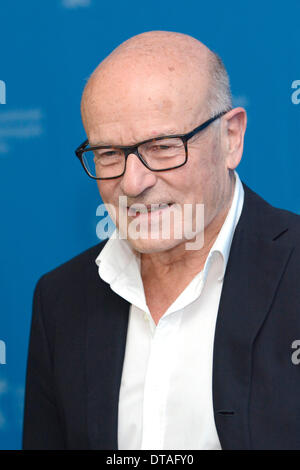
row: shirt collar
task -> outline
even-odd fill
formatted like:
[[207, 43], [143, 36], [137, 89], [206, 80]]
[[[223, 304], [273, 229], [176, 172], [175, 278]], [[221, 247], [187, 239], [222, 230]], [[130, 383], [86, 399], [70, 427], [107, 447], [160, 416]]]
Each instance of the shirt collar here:
[[[136, 275], [137, 269], [140, 274], [140, 254], [133, 250], [130, 244], [127, 240], [120, 237], [117, 227], [95, 261], [99, 268], [99, 276], [106, 282], [111, 284], [122, 277], [127, 277], [127, 280], [135, 279], [131, 286], [135, 291], [134, 282], [137, 282]], [[222, 275], [217, 279], [222, 282], [226, 269], [233, 235], [242, 210], [244, 199], [244, 190], [238, 174], [234, 170], [235, 178], [235, 186], [233, 199], [230, 208], [220, 231], [212, 247], [206, 260], [203, 272], [203, 280], [205, 281], [211, 263], [216, 253], [220, 253], [222, 257], [223, 263]], [[141, 275], [137, 281], [141, 284]], [[135, 276], [130, 275], [135, 272]]]

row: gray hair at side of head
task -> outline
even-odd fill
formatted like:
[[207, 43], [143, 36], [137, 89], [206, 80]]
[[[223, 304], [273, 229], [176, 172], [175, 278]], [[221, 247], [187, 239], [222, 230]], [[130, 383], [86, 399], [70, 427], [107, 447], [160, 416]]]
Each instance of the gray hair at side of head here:
[[[219, 55], [212, 51], [209, 60], [210, 86], [207, 102], [208, 110], [209, 115], [213, 116], [221, 112], [225, 111], [229, 111], [232, 107], [232, 96], [231, 94], [229, 77], [223, 62]], [[216, 123], [216, 126], [219, 121], [219, 119]]]
[[[222, 60], [218, 54], [212, 51], [209, 60], [210, 76], [210, 81], [211, 85], [208, 94], [208, 98], [207, 102], [208, 112], [211, 117], [216, 115], [222, 112], [231, 110], [233, 106], [231, 93], [229, 76]], [[234, 182], [235, 180], [234, 169], [229, 169], [229, 176]], [[221, 121], [218, 119], [212, 123], [212, 127], [217, 127]]]

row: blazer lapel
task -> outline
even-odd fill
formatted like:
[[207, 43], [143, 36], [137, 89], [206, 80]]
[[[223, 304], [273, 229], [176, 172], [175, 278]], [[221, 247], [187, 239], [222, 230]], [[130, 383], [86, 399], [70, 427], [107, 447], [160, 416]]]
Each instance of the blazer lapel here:
[[109, 285], [102, 281], [96, 271], [90, 280], [88, 296], [87, 363], [87, 415], [89, 439], [92, 449], [117, 449], [118, 413], [118, 401], [126, 341], [129, 311], [130, 304], [112, 291]]
[[[252, 349], [255, 338], [269, 310], [282, 274], [292, 251], [292, 247], [281, 244], [274, 235], [282, 232], [283, 227], [278, 227], [268, 236], [259, 233], [255, 236], [251, 229], [251, 223], [258, 222], [253, 211], [257, 209], [249, 197], [248, 189], [244, 184], [245, 194], [244, 207], [234, 235], [225, 275], [220, 301], [215, 333], [213, 369], [213, 395], [215, 422], [221, 445], [223, 449], [247, 449], [251, 448], [248, 418], [249, 397], [251, 383]], [[258, 231], [259, 227], [254, 225]]]

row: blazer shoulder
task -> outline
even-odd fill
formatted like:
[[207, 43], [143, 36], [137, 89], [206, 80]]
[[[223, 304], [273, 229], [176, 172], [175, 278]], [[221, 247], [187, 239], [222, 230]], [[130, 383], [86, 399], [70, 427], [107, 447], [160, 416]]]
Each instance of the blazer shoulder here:
[[252, 226], [251, 230], [253, 233], [257, 233], [261, 231], [265, 232], [276, 237], [283, 232], [289, 233], [289, 237], [293, 237], [300, 241], [300, 215], [297, 214], [289, 210], [273, 206], [262, 197], [251, 189], [243, 182], [245, 193], [245, 212], [243, 222], [246, 223], [246, 218]]
[[46, 286], [54, 286], [58, 290], [62, 287], [72, 286], [74, 290], [78, 284], [85, 281], [87, 276], [93, 271], [97, 274], [97, 266], [95, 262], [96, 259], [108, 240], [104, 240], [98, 244], [93, 246], [41, 276], [37, 283], [36, 288], [41, 285]]
[[283, 232], [285, 230], [291, 240], [294, 239], [299, 246], [300, 242], [300, 215], [286, 209], [278, 208], [271, 205], [272, 211], [272, 215], [273, 219], [277, 219], [280, 223], [283, 228]]

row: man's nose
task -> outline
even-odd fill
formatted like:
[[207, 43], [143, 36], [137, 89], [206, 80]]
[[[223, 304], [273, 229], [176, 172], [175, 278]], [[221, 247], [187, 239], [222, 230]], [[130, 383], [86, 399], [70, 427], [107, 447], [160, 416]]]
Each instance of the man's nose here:
[[123, 192], [125, 194], [132, 197], [135, 197], [142, 193], [146, 189], [155, 185], [156, 181], [156, 177], [155, 173], [148, 169], [139, 159], [137, 155], [132, 153], [128, 155], [126, 163], [126, 169], [121, 181], [120, 185]]

